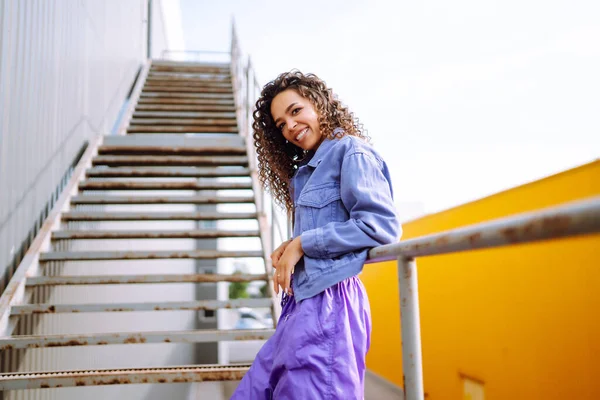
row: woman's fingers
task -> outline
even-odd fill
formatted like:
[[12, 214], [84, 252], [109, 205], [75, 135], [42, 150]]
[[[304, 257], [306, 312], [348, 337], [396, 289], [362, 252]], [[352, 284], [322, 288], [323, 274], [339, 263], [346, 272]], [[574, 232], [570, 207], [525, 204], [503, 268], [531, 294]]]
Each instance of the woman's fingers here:
[[280, 272], [284, 275], [280, 276], [282, 282], [281, 286], [284, 293], [289, 294], [290, 289], [291, 275], [291, 268], [287, 266], [286, 266], [285, 270]]
[[279, 281], [278, 277], [279, 271], [275, 270], [273, 276], [273, 286], [275, 294], [278, 295], [279, 293]]
[[275, 269], [276, 267], [277, 262], [278, 263], [285, 250], [290, 243], [290, 241], [286, 241], [281, 244], [271, 255], [272, 264]]
[[283, 251], [276, 250], [276, 251], [272, 253], [271, 258], [273, 267], [276, 268], [276, 264], [278, 263], [280, 258], [283, 253]]

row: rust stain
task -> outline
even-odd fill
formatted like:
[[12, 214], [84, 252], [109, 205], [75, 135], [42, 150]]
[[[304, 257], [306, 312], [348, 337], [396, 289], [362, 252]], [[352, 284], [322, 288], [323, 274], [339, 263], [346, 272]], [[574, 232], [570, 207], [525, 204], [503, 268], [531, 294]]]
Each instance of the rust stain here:
[[51, 305], [48, 309], [49, 312], [51, 313], [55, 313], [56, 311], [56, 309], [54, 305]]
[[126, 338], [123, 343], [127, 344], [146, 343], [147, 339], [143, 337], [130, 336]]
[[171, 340], [167, 338], [163, 340], [165, 341], [163, 342], [167, 343], [171, 343]]
[[571, 223], [571, 218], [566, 216], [557, 216], [553, 217], [549, 217], [545, 218], [541, 221], [541, 225], [543, 230], [558, 234], [565, 233], [568, 229]]
[[446, 236], [444, 235], [435, 240], [434, 245], [437, 246], [444, 246], [448, 244], [450, 240], [449, 240], [448, 236]]
[[46, 347], [53, 347], [72, 346], [81, 346], [88, 345], [88, 342], [86, 341], [71, 340], [69, 341], [64, 343], [60, 342], [50, 342], [46, 344]]
[[474, 245], [481, 239], [482, 235], [481, 233], [476, 233], [468, 236], [468, 240], [471, 245]]
[[167, 379], [162, 378], [158, 379], [158, 382], [160, 383], [164, 383], [167, 381], [165, 380]]
[[235, 338], [235, 340], [245, 341], [246, 340], [261, 340], [265, 339], [265, 336], [260, 334], [256, 335], [249, 334], [247, 335], [243, 335]]
[[96, 344], [101, 345], [108, 345], [108, 342], [104, 341], [100, 341]]
[[533, 236], [535, 229], [535, 224], [533, 223], [527, 223], [523, 228], [523, 232], [526, 237], [530, 237]]
[[12, 345], [5, 345], [1, 347], [0, 346], [0, 351], [9, 350], [11, 350], [15, 347]]
[[43, 389], [47, 388], [50, 388], [50, 385], [46, 383], [42, 383], [40, 386], [40, 388], [45, 388]]
[[513, 228], [508, 228], [501, 230], [502, 235], [511, 243], [514, 243], [518, 242], [518, 238], [519, 238], [517, 229]]
[[405, 279], [410, 279], [412, 275], [412, 273], [411, 269], [408, 265], [404, 264], [403, 267], [403, 275]]
[[86, 382], [81, 380], [79, 380], [75, 382], [76, 386], [86, 386]]

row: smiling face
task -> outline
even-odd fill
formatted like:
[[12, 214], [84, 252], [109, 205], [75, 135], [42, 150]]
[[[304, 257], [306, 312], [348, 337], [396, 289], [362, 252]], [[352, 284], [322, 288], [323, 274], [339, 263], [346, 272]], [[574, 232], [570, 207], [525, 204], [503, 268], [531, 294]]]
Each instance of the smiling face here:
[[316, 150], [324, 138], [320, 133], [319, 116], [315, 108], [311, 102], [292, 89], [286, 89], [275, 96], [272, 101], [271, 106], [271, 114], [276, 126], [287, 140], [297, 146], [305, 150]]

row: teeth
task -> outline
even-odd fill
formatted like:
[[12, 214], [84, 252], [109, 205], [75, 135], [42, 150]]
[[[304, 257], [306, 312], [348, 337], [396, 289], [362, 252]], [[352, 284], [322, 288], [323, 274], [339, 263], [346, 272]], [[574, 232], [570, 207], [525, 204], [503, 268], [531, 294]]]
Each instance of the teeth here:
[[295, 139], [298, 141], [302, 139], [306, 134], [308, 130], [308, 127], [306, 128], [298, 135], [297, 135]]

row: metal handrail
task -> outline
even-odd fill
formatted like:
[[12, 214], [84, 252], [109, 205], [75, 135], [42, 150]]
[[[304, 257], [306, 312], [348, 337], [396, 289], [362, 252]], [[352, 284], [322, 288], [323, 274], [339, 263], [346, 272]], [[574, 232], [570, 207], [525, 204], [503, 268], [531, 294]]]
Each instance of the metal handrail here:
[[419, 305], [417, 271], [415, 257], [445, 254], [471, 250], [505, 246], [545, 240], [570, 237], [587, 234], [600, 233], [600, 196], [592, 198], [534, 212], [526, 213], [417, 238], [375, 248], [370, 251], [367, 263], [373, 263], [392, 260], [397, 260], [399, 285], [402, 353], [402, 361], [404, 377], [404, 394], [406, 400], [424, 400]]

